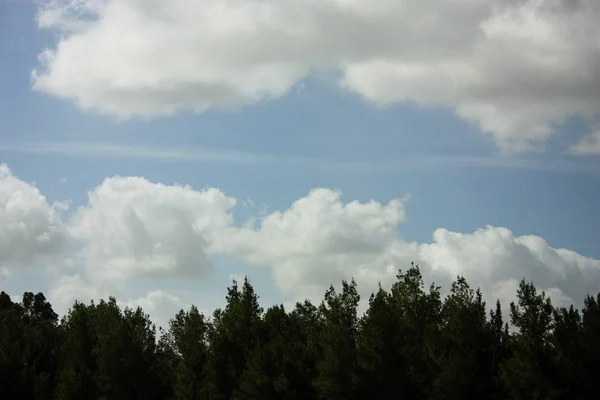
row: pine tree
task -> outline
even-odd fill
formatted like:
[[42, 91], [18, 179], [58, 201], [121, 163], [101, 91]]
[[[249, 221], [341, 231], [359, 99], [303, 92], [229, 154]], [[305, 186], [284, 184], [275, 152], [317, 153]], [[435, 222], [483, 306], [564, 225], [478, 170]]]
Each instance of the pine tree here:
[[3, 392], [3, 398], [16, 399], [22, 399], [27, 397], [28, 386], [22, 374], [23, 366], [23, 356], [25, 352], [26, 345], [25, 340], [25, 327], [23, 324], [24, 309], [19, 303], [14, 303], [5, 291], [0, 293], [0, 387]]
[[224, 310], [216, 310], [213, 316], [213, 328], [209, 333], [210, 349], [208, 370], [209, 390], [211, 399], [231, 399], [235, 397], [242, 397], [246, 395], [240, 387], [241, 377], [246, 367], [248, 358], [258, 344], [258, 331], [263, 308], [259, 306], [258, 297], [246, 277], [241, 292], [235, 280], [230, 288], [228, 288], [227, 303]]
[[359, 384], [357, 393], [359, 398], [372, 398], [377, 392], [377, 397], [383, 399], [398, 399], [399, 387], [403, 385], [400, 365], [403, 361], [398, 351], [400, 338], [397, 331], [397, 317], [392, 307], [390, 295], [380, 287], [376, 294], [372, 294], [369, 300], [369, 306], [364, 316], [361, 320], [358, 339], [358, 370]]
[[62, 343], [60, 352], [57, 387], [54, 400], [83, 400], [95, 398], [96, 390], [94, 379], [96, 364], [92, 353], [95, 343], [93, 312], [93, 305], [88, 307], [84, 304], [76, 302], [61, 323], [60, 330]]
[[170, 322], [170, 334], [173, 339], [174, 348], [179, 356], [179, 361], [176, 367], [177, 372], [176, 374], [175, 391], [177, 399], [184, 400], [196, 400], [208, 398], [208, 394], [205, 387], [206, 381], [206, 368], [208, 352], [208, 325], [204, 317], [194, 305], [188, 312], [180, 311]]
[[433, 382], [433, 391], [429, 398], [442, 399], [474, 399], [491, 397], [494, 390], [494, 384], [492, 375], [492, 333], [488, 328], [485, 303], [479, 290], [473, 291], [463, 277], [459, 277], [451, 286], [450, 295], [445, 299], [442, 310], [441, 328], [437, 336], [436, 358], [439, 368], [439, 372]]
[[437, 373], [438, 368], [435, 358], [435, 339], [438, 334], [441, 317], [442, 304], [439, 288], [432, 284], [426, 294], [424, 290], [423, 278], [417, 265], [412, 264], [406, 272], [399, 271], [396, 281], [392, 287], [391, 294], [391, 301], [394, 312], [398, 317], [396, 330], [399, 340], [398, 349], [402, 362], [398, 377], [403, 383], [399, 390], [398, 397], [412, 399], [426, 399], [431, 391], [432, 383]]
[[598, 361], [600, 358], [600, 293], [595, 297], [589, 295], [586, 296], [582, 313], [581, 337], [583, 357], [582, 358], [583, 371], [582, 398], [595, 398], [600, 391], [600, 381], [597, 376], [600, 376], [600, 365]]
[[337, 294], [332, 285], [326, 292], [324, 300], [319, 309], [323, 323], [322, 329], [319, 336], [320, 356], [317, 365], [318, 374], [314, 383], [321, 399], [332, 400], [350, 400], [355, 398], [357, 385], [356, 366], [356, 344], [358, 324], [357, 313], [357, 307], [360, 298], [356, 289], [356, 283], [353, 279], [350, 283], [342, 281], [342, 292]]
[[52, 399], [56, 373], [59, 347], [58, 324], [58, 316], [53, 310], [51, 305], [42, 293], [34, 294], [30, 292], [25, 292], [22, 299], [24, 332], [23, 337], [24, 342], [22, 371], [28, 390], [27, 398], [38, 400]]
[[514, 399], [548, 400], [557, 398], [558, 394], [554, 386], [555, 382], [555, 352], [551, 344], [551, 331], [553, 320], [554, 309], [549, 298], [547, 298], [544, 292], [538, 293], [533, 283], [527, 283], [522, 279], [517, 292], [518, 303], [510, 303], [511, 315], [511, 322], [518, 331], [511, 338], [511, 356], [503, 364], [501, 374], [508, 394]]

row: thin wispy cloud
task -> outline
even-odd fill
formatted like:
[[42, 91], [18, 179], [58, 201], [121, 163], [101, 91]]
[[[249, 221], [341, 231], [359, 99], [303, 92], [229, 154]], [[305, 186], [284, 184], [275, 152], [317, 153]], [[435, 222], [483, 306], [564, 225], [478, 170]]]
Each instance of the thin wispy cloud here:
[[200, 146], [188, 147], [153, 146], [99, 142], [20, 142], [0, 146], [0, 151], [75, 157], [82, 157], [156, 160], [181, 163], [203, 163], [254, 166], [284, 166], [310, 168], [335, 173], [379, 173], [399, 171], [408, 168], [474, 168], [513, 169], [600, 174], [600, 165], [593, 161], [555, 160], [541, 158], [537, 159], [529, 157], [452, 155], [440, 154], [421, 154], [402, 156], [393, 159], [373, 160], [340, 160], [254, 152], [248, 152]]

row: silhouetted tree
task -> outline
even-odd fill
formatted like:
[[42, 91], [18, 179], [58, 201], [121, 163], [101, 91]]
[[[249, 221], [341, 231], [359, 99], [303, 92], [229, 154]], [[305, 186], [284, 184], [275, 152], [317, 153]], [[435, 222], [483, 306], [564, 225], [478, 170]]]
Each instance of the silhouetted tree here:
[[511, 357], [505, 361], [501, 372], [507, 391], [511, 398], [518, 399], [544, 400], [557, 398], [558, 394], [554, 386], [556, 377], [555, 370], [556, 353], [551, 343], [551, 338], [554, 308], [544, 292], [538, 293], [533, 283], [528, 283], [522, 280], [517, 291], [517, 303], [512, 302], [510, 306], [511, 314], [511, 321], [517, 331], [511, 338]]
[[53, 400], [354, 400], [375, 398], [431, 400], [452, 399], [494, 399], [585, 400], [597, 398], [600, 391], [600, 296], [586, 296], [581, 314], [574, 306], [555, 308], [545, 294], [523, 280], [519, 285], [516, 301], [510, 304], [510, 325], [504, 320], [500, 302], [487, 314], [482, 292], [472, 289], [464, 278], [459, 276], [442, 302], [439, 286], [431, 285], [427, 291], [419, 267], [414, 265], [399, 273], [389, 292], [381, 287], [370, 296], [364, 316], [357, 315], [360, 299], [355, 281], [342, 281], [340, 292], [330, 285], [318, 307], [307, 300], [296, 304], [288, 313], [281, 305], [269, 307], [264, 314], [252, 285], [245, 279], [241, 287], [234, 281], [227, 291], [225, 307], [207, 318], [194, 306], [178, 312], [159, 335], [143, 309], [120, 308], [114, 298], [84, 304], [76, 302], [60, 321], [43, 294], [24, 293], [20, 303], [15, 302], [5, 293], [0, 291], [0, 399]]

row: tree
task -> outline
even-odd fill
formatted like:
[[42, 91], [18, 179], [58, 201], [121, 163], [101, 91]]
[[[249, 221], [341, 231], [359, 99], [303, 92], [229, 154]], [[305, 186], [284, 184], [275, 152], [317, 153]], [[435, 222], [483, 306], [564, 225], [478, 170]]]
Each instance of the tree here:
[[290, 325], [290, 319], [282, 306], [275, 306], [268, 309], [261, 324], [258, 335], [258, 344], [249, 355], [245, 371], [242, 375], [240, 385], [240, 398], [255, 399], [290, 399], [297, 398], [297, 393], [291, 385], [290, 377], [295, 373], [288, 349], [293, 339]]
[[26, 397], [37, 400], [52, 399], [57, 365], [59, 345], [58, 338], [58, 316], [53, 310], [51, 305], [42, 293], [34, 294], [30, 292], [25, 292], [22, 299], [23, 311], [22, 321], [24, 326], [23, 337], [24, 342], [22, 366], [23, 370], [22, 374], [26, 383], [28, 390]]
[[22, 374], [23, 364], [23, 356], [25, 353], [25, 328], [23, 324], [23, 317], [24, 311], [21, 305], [13, 302], [8, 294], [1, 292], [0, 295], [0, 387], [4, 392], [3, 396], [7, 398], [21, 399], [27, 397], [27, 386]]
[[497, 399], [502, 399], [506, 398], [504, 387], [500, 378], [501, 367], [504, 362], [510, 355], [509, 343], [510, 337], [508, 323], [503, 322], [503, 316], [501, 304], [497, 298], [495, 310], [490, 310], [490, 319], [488, 324], [488, 328], [491, 334], [491, 369], [489, 373], [494, 382], [491, 396], [488, 398]]
[[435, 358], [435, 339], [438, 334], [441, 317], [442, 305], [439, 288], [432, 284], [426, 294], [424, 290], [424, 282], [418, 266], [411, 263], [411, 267], [406, 272], [398, 271], [397, 280], [391, 288], [391, 301], [394, 312], [397, 316], [397, 334], [400, 339], [398, 346], [399, 356], [402, 361], [398, 377], [403, 383], [399, 390], [398, 396], [402, 398], [417, 399], [427, 399], [431, 390], [431, 385], [437, 373], [438, 367]]
[[55, 396], [55, 400], [84, 400], [94, 398], [97, 390], [94, 380], [94, 376], [96, 372], [96, 362], [93, 356], [93, 349], [97, 340], [94, 333], [93, 305], [89, 307], [82, 303], [76, 302], [67, 315], [61, 322], [60, 331], [62, 341], [59, 358], [57, 386]]
[[577, 399], [582, 398], [582, 389], [584, 385], [582, 378], [584, 374], [582, 361], [583, 356], [581, 334], [581, 316], [578, 311], [572, 306], [569, 308], [560, 308], [554, 310], [553, 319], [554, 321], [550, 341], [550, 345], [553, 349], [555, 356], [554, 384], [558, 398], [563, 399]]
[[555, 308], [545, 294], [523, 280], [519, 285], [516, 302], [510, 304], [511, 331], [503, 318], [500, 301], [487, 317], [482, 292], [471, 288], [462, 276], [452, 284], [449, 295], [442, 302], [439, 287], [432, 285], [426, 290], [419, 268], [412, 264], [406, 272], [400, 271], [389, 292], [381, 288], [370, 296], [367, 310], [360, 319], [357, 314], [359, 299], [356, 282], [342, 281], [341, 291], [329, 286], [319, 307], [306, 300], [287, 313], [282, 305], [272, 306], [264, 314], [257, 295], [246, 278], [241, 288], [235, 281], [228, 289], [225, 309], [214, 311], [212, 319], [205, 318], [195, 306], [178, 312], [170, 322], [168, 330], [156, 335], [156, 329], [142, 309], [120, 308], [115, 299], [86, 304], [76, 302], [60, 322], [44, 295], [26, 292], [21, 303], [15, 303], [5, 292], [0, 292], [0, 398], [42, 400], [221, 400], [350, 400], [376, 397], [384, 399], [531, 399], [584, 400], [595, 398], [600, 390], [598, 360], [600, 356], [600, 297], [587, 296], [581, 313], [573, 307]]
[[581, 339], [583, 356], [581, 363], [584, 367], [583, 369], [582, 398], [594, 398], [600, 391], [600, 381], [597, 376], [600, 376], [600, 366], [597, 361], [600, 359], [600, 293], [595, 297], [589, 295], [586, 296], [582, 313]]
[[372, 294], [369, 300], [369, 307], [361, 321], [358, 338], [358, 367], [359, 386], [358, 391], [358, 398], [368, 398], [374, 396], [375, 387], [379, 399], [398, 399], [399, 387], [403, 385], [401, 372], [402, 358], [398, 351], [400, 338], [397, 329], [397, 317], [392, 307], [390, 294], [380, 287], [376, 294]]
[[514, 399], [554, 399], [558, 395], [554, 386], [555, 380], [555, 366], [556, 354], [551, 343], [551, 331], [553, 320], [554, 309], [549, 298], [547, 298], [544, 292], [538, 293], [533, 283], [528, 283], [522, 280], [517, 291], [517, 303], [512, 302], [510, 305], [512, 325], [519, 331], [511, 337], [511, 356], [503, 364], [501, 374], [507, 393]]
[[439, 367], [439, 372], [433, 382], [433, 390], [430, 398], [444, 399], [489, 398], [494, 395], [493, 358], [493, 337], [486, 318], [486, 307], [479, 290], [473, 292], [464, 277], [459, 277], [451, 286], [450, 295], [445, 299], [442, 309], [441, 328], [437, 336], [436, 360]]
[[342, 281], [342, 292], [337, 294], [333, 286], [326, 291], [324, 300], [319, 309], [323, 324], [319, 336], [320, 356], [317, 362], [317, 370], [318, 374], [314, 384], [321, 398], [331, 400], [350, 400], [355, 398], [357, 384], [356, 367], [356, 344], [358, 324], [357, 315], [357, 307], [360, 298], [356, 288], [356, 283], [353, 279], [350, 283]]
[[245, 394], [239, 385], [241, 377], [246, 367], [248, 358], [258, 344], [258, 332], [262, 311], [258, 303], [258, 297], [246, 277], [241, 291], [234, 279], [232, 286], [228, 288], [227, 303], [224, 310], [216, 310], [213, 316], [213, 328], [209, 332], [210, 350], [208, 368], [209, 392], [212, 399], [230, 399], [234, 397], [243, 397]]
[[177, 399], [184, 400], [196, 400], [206, 398], [208, 394], [205, 388], [206, 378], [206, 367], [208, 351], [208, 325], [204, 317], [194, 305], [188, 312], [180, 311], [170, 322], [170, 336], [172, 337], [174, 348], [179, 357], [179, 361], [176, 370], [175, 392]]

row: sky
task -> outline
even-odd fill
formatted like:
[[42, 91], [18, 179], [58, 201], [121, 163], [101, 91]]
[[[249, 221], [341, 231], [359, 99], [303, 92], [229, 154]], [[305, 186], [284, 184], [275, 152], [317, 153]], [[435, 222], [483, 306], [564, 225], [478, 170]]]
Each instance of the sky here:
[[247, 275], [265, 305], [320, 299], [328, 285], [355, 278], [364, 301], [377, 286], [390, 287], [398, 270], [419, 263], [425, 280], [447, 287], [460, 274], [482, 289], [490, 306], [497, 298], [510, 303], [522, 278], [532, 281], [559, 305], [581, 304], [586, 294], [600, 292], [600, 26], [600, 2], [593, 0], [252, 0], [0, 0], [0, 288], [18, 299], [24, 291], [43, 291], [61, 316], [77, 301], [114, 297], [124, 306], [142, 306], [161, 327], [180, 309], [194, 304], [207, 313], [224, 304], [225, 287]]

